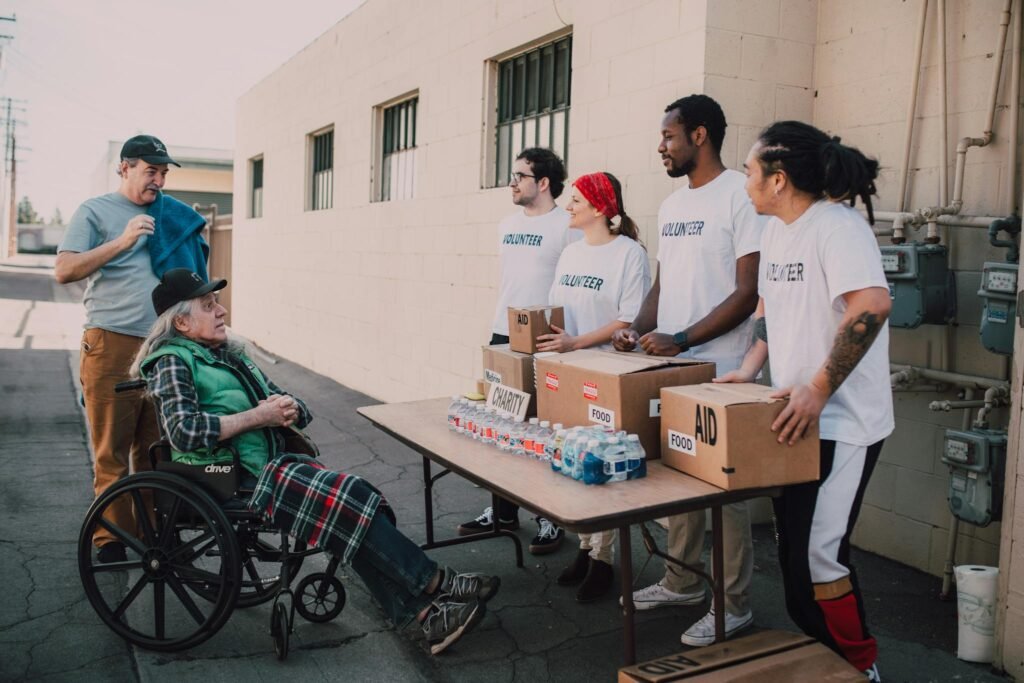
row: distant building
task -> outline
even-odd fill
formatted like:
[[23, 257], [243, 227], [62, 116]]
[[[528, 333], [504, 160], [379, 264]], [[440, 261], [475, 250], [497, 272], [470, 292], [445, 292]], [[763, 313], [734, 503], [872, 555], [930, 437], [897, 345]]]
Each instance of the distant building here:
[[17, 228], [17, 253], [45, 253], [56, 254], [58, 245], [63, 235], [65, 229], [65, 225], [34, 223], [30, 224], [18, 223]]
[[[168, 143], [169, 152], [174, 159], [181, 164], [181, 168], [172, 167], [164, 189], [166, 193], [188, 204], [199, 204], [205, 206], [216, 203], [218, 215], [232, 214], [233, 154], [232, 150], [180, 146]], [[115, 173], [123, 141], [110, 141], [94, 177], [94, 195], [118, 190], [120, 179]]]

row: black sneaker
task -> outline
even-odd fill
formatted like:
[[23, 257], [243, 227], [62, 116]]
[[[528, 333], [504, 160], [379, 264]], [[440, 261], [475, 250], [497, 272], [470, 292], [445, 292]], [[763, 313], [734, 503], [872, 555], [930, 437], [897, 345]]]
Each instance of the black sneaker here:
[[485, 603], [496, 594], [500, 586], [500, 578], [476, 573], [458, 573], [447, 567], [443, 569], [444, 577], [436, 592], [440, 599], [446, 599], [456, 602], [467, 602], [475, 600]]
[[533, 538], [529, 546], [529, 552], [534, 555], [541, 555], [553, 553], [558, 550], [562, 541], [564, 534], [564, 530], [556, 526], [547, 519], [542, 517], [536, 517], [539, 527], [537, 535]]
[[450, 601], [436, 602], [431, 605], [422, 626], [422, 630], [429, 645], [431, 654], [436, 655], [441, 653], [477, 624], [484, 616], [486, 609], [484, 605], [476, 600], [464, 603]]
[[[459, 525], [457, 528], [458, 535], [463, 536], [486, 533], [492, 530], [493, 526], [493, 511], [492, 507], [486, 507], [482, 514], [473, 520]], [[503, 520], [499, 520], [499, 529], [514, 531], [519, 529], [519, 522], [517, 518], [509, 521]]]
[[123, 543], [116, 541], [112, 541], [100, 547], [97, 551], [97, 562], [101, 564], [108, 564], [118, 562], [127, 562], [126, 549]]

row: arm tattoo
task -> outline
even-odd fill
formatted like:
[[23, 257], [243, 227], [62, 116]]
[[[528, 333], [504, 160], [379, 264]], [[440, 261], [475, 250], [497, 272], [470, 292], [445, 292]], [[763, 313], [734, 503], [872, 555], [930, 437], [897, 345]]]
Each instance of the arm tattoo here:
[[755, 341], [760, 340], [767, 343], [768, 341], [766, 322], [766, 318], [764, 316], [754, 319], [753, 337]]
[[883, 324], [875, 313], [865, 311], [848, 325], [841, 327], [836, 336], [826, 367], [830, 393], [835, 393], [843, 382], [852, 372], [861, 359], [866, 353], [877, 336]]

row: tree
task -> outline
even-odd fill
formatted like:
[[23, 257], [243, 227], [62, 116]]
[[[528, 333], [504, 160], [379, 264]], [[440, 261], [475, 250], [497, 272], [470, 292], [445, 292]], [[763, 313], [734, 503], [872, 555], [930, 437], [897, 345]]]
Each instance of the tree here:
[[55, 207], [50, 223], [53, 225], [61, 226], [64, 225], [61, 211], [60, 211], [59, 207]]
[[35, 211], [29, 198], [25, 195], [18, 204], [17, 211], [17, 222], [21, 224], [25, 224], [42, 223], [41, 219]]

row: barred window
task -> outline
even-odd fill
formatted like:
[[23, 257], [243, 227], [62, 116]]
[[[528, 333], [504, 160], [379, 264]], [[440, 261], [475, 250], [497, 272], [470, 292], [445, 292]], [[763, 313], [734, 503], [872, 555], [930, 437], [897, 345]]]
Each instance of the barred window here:
[[382, 109], [382, 150], [379, 201], [410, 199], [415, 196], [416, 135], [418, 96]]
[[330, 209], [333, 205], [333, 129], [310, 136], [311, 183], [310, 210]]
[[255, 218], [263, 217], [263, 175], [264, 161], [262, 157], [250, 159], [251, 194], [250, 201], [250, 217]]
[[515, 157], [525, 148], [538, 146], [550, 148], [568, 164], [567, 148], [570, 102], [571, 60], [571, 35], [500, 62], [498, 66], [498, 82], [496, 142], [497, 146], [495, 186], [507, 185]]

